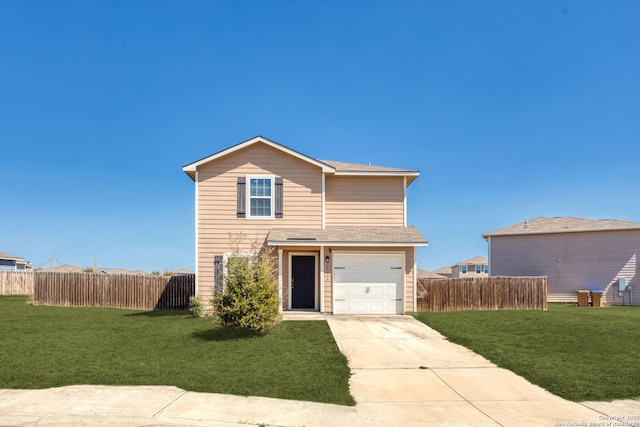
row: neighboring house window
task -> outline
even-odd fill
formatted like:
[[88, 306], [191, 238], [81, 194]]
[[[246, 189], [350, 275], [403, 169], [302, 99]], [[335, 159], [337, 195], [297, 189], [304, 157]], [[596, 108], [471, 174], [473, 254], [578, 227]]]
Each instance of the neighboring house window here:
[[475, 267], [475, 271], [477, 275], [482, 274], [482, 265], [476, 265]]
[[466, 265], [461, 265], [460, 268], [460, 273], [463, 274], [467, 274], [468, 272], [468, 266]]
[[484, 272], [485, 274], [489, 274], [489, 269], [488, 265], [484, 265]]
[[283, 218], [283, 179], [279, 177], [267, 176], [250, 176], [246, 177], [238, 177], [237, 184], [237, 218], [259, 218], [264, 219], [279, 218]]

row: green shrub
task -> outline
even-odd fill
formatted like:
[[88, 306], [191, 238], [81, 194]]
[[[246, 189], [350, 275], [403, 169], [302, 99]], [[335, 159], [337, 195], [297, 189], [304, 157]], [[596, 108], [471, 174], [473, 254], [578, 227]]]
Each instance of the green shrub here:
[[212, 301], [216, 316], [222, 324], [262, 332], [280, 322], [281, 318], [279, 311], [280, 301], [278, 295], [278, 278], [276, 266], [271, 247], [259, 251], [253, 249], [251, 255], [241, 254], [236, 245], [232, 253], [225, 262], [223, 276], [224, 286], [222, 291], [216, 291]]
[[192, 296], [189, 300], [189, 304], [188, 308], [190, 313], [195, 317], [201, 318], [206, 316], [206, 308], [201, 298], [196, 296]]

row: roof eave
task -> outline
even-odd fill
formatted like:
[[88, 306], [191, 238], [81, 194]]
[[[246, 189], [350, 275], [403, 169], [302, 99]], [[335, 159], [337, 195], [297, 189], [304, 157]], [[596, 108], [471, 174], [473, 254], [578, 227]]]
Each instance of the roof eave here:
[[612, 227], [608, 228], [580, 229], [552, 230], [535, 230], [537, 231], [509, 232], [488, 233], [481, 235], [486, 239], [490, 237], [504, 236], [525, 235], [553, 234], [576, 233], [589, 232], [612, 231], [640, 231], [640, 227]]
[[349, 171], [337, 171], [333, 173], [336, 176], [352, 176], [375, 177], [407, 177], [407, 187], [419, 176], [419, 172], [415, 171]]
[[428, 246], [428, 242], [373, 242], [351, 241], [328, 241], [306, 240], [305, 241], [299, 240], [285, 240], [283, 241], [267, 241], [267, 245], [272, 246], [323, 246], [346, 247], [360, 247], [364, 246], [379, 247], [405, 247], [409, 246], [420, 247], [424, 247]]
[[314, 165], [320, 167], [322, 171], [326, 173], [335, 172], [335, 168], [332, 167], [315, 159], [276, 142], [270, 140], [261, 136], [257, 136], [250, 139], [218, 152], [186, 165], [183, 167], [183, 171], [188, 174], [191, 178], [195, 180], [195, 173], [198, 167], [209, 162], [237, 151], [259, 142], [260, 142]]

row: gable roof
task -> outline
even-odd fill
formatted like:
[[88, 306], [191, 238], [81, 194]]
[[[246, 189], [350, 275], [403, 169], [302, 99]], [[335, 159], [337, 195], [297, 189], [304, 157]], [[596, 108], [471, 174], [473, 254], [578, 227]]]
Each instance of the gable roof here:
[[7, 253], [0, 252], [0, 260], [13, 261], [17, 263], [23, 264], [27, 264], [30, 263], [26, 260], [22, 258], [17, 256], [11, 255]]
[[23, 260], [21, 259], [23, 258], [12, 255], [6, 253], [0, 252], [0, 259], [5, 260]]
[[464, 265], [488, 265], [488, 258], [486, 257], [480, 256], [476, 256], [463, 261], [462, 261], [451, 267], [454, 267]]
[[195, 181], [195, 173], [198, 166], [209, 162], [247, 147], [256, 143], [262, 143], [291, 155], [302, 160], [313, 164], [321, 168], [325, 172], [334, 172], [333, 168], [315, 159], [296, 151], [276, 142], [261, 136], [257, 136], [255, 137], [240, 143], [184, 166], [183, 171], [189, 175]]
[[195, 181], [195, 173], [198, 167], [202, 165], [257, 143], [262, 143], [319, 167], [323, 173], [331, 173], [337, 175], [345, 175], [368, 176], [376, 175], [381, 176], [407, 176], [407, 186], [420, 175], [418, 171], [394, 168], [350, 163], [320, 160], [308, 156], [262, 136], [257, 136], [191, 163], [183, 166], [183, 171]]
[[640, 230], [640, 223], [611, 219], [593, 220], [568, 216], [551, 218], [543, 217], [539, 217], [496, 230], [483, 234], [484, 239], [493, 236], [561, 233], [602, 231], [623, 230]]
[[336, 246], [350, 246], [364, 244], [368, 246], [427, 246], [427, 241], [415, 227], [411, 226], [403, 227], [399, 226], [377, 227], [360, 226], [362, 227], [330, 227], [323, 229], [271, 229], [266, 240], [269, 245], [292, 246], [326, 245], [330, 244]]

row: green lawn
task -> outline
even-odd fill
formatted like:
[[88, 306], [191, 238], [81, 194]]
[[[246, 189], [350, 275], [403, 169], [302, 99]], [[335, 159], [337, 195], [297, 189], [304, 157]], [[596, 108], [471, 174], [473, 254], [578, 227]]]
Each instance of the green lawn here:
[[443, 313], [415, 313], [416, 318], [445, 335], [450, 341], [460, 344], [487, 358], [499, 366], [510, 370], [557, 395], [573, 401], [605, 401], [640, 397], [640, 307], [578, 307], [561, 304], [549, 304], [549, 311], [474, 311]]
[[356, 404], [349, 392], [348, 383], [350, 372], [346, 359], [339, 351], [325, 321], [286, 321], [262, 336], [222, 327], [208, 319], [194, 318], [186, 312], [154, 312], [101, 308], [72, 308], [29, 305], [27, 297], [0, 297], [0, 388], [36, 389], [78, 384], [125, 385], [170, 385], [191, 391], [262, 396], [350, 405]]

